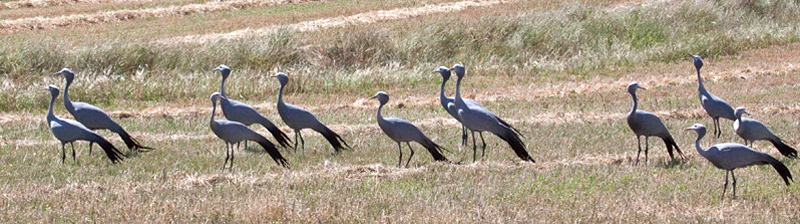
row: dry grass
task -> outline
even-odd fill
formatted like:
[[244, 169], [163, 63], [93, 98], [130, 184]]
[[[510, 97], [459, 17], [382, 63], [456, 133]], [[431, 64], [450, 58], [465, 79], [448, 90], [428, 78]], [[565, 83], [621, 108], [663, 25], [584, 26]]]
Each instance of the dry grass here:
[[[360, 51], [386, 45], [376, 56], [390, 54], [402, 44], [418, 43], [397, 41], [393, 32], [409, 32], [424, 26], [445, 27], [434, 22], [442, 18], [447, 23], [463, 18], [481, 26], [464, 34], [449, 34], [444, 37], [473, 36], [509, 20], [504, 13], [556, 14], [584, 10], [611, 14], [642, 10], [638, 5], [616, 1], [591, 1], [580, 7], [542, 2], [535, 6], [505, 1], [501, 4], [428, 14], [414, 14], [406, 18], [367, 23], [296, 33], [280, 29], [256, 45], [240, 39], [238, 48], [216, 50], [201, 44], [144, 45], [135, 51], [159, 56], [141, 59], [152, 63], [164, 57], [163, 51], [185, 52], [172, 55], [201, 62], [144, 67], [138, 64], [110, 68], [95, 60], [76, 65], [62, 55], [50, 57], [47, 48], [41, 48], [41, 57], [58, 61], [51, 65], [5, 70], [0, 88], [0, 158], [1, 222], [213, 222], [217, 223], [316, 222], [488, 223], [525, 222], [557, 223], [578, 222], [750, 222], [789, 223], [800, 218], [796, 210], [800, 203], [797, 185], [785, 186], [770, 167], [753, 167], [737, 171], [739, 198], [720, 198], [723, 173], [697, 155], [692, 145], [696, 135], [679, 130], [696, 122], [711, 124], [697, 103], [696, 79], [689, 60], [636, 59], [643, 62], [581, 70], [579, 74], [569, 69], [537, 70], [535, 65], [503, 59], [504, 52], [466, 56], [420, 56], [439, 60], [415, 63], [391, 57], [387, 65]], [[282, 150], [293, 169], [282, 169], [255, 145], [237, 152], [233, 171], [219, 172], [224, 155], [223, 144], [208, 130], [209, 94], [219, 89], [219, 74], [208, 71], [221, 63], [229, 64], [235, 69], [226, 86], [230, 97], [252, 105], [291, 135], [274, 110], [278, 82], [266, 76], [284, 70], [292, 77], [284, 100], [309, 109], [354, 146], [354, 150], [331, 156], [331, 146], [318, 134], [305, 131], [306, 151]], [[800, 74], [795, 64], [800, 60], [800, 44], [746, 46], [759, 49], [708, 57], [703, 72], [707, 89], [736, 106], [742, 105], [792, 146], [800, 146], [798, 125]], [[79, 66], [77, 79], [70, 92], [72, 99], [90, 102], [105, 109], [144, 144], [158, 149], [147, 153], [131, 153], [125, 162], [113, 166], [96, 150], [89, 156], [84, 142], [77, 144], [77, 161], [60, 162], [60, 147], [43, 123], [48, 94], [39, 87], [48, 84], [63, 85], [63, 77], [45, 75], [64, 67]], [[469, 70], [463, 86], [466, 96], [477, 100], [521, 130], [536, 163], [522, 163], [497, 136], [485, 135], [488, 146], [485, 158], [473, 164], [471, 146], [461, 146], [458, 125], [438, 105], [439, 76], [429, 72], [440, 65], [450, 65], [463, 59]], [[162, 30], [159, 35], [136, 37], [142, 44], [174, 37], [233, 32], [249, 25], [256, 28], [316, 21], [357, 21], [349, 15], [380, 15], [370, 10], [422, 9], [426, 6], [412, 0], [366, 6], [366, 11], [343, 9], [351, 2], [324, 2], [281, 4], [260, 9], [239, 10], [245, 14], [260, 10], [287, 10], [278, 17], [309, 16], [275, 23], [250, 23], [237, 17], [227, 22], [238, 24], [224, 30], [208, 30], [196, 33]], [[679, 163], [669, 162], [663, 144], [654, 139], [648, 165], [635, 166], [636, 141], [623, 119], [630, 107], [630, 97], [623, 89], [630, 81], [638, 81], [649, 88], [640, 92], [641, 108], [659, 114], [689, 159]], [[397, 145], [382, 134], [374, 119], [377, 102], [365, 99], [381, 89], [393, 97], [383, 115], [404, 118], [417, 124], [434, 141], [444, 146], [452, 164], [434, 163], [427, 152], [414, 143], [416, 154], [410, 168], [397, 168]], [[49, 42], [47, 36], [86, 31], [90, 37], [105, 29], [204, 18], [214, 24], [231, 11], [103, 24], [55, 28], [50, 32], [25, 32], [1, 37], [15, 43], [29, 37], [35, 44], [56, 46], [68, 55], [97, 54], [89, 58], [114, 58], [128, 51], [97, 52], [94, 40]], [[278, 49], [268, 57], [292, 53], [294, 58], [260, 62], [253, 54], [230, 62], [220, 62], [228, 51], [245, 52], [243, 48]], [[479, 36], [451, 41], [469, 46], [453, 51], [487, 52], [493, 46], [516, 46], [512, 40], [504, 45], [493, 36]], [[797, 175], [800, 164], [780, 156], [769, 143], [759, 141], [754, 147], [777, 157]], [[559, 67], [583, 63], [568, 51], [552, 60], [535, 59]], [[718, 142], [741, 142], [730, 130], [731, 121], [722, 121], [725, 131], [721, 139], [703, 139], [704, 148]], [[431, 2], [428, 7], [486, 3], [481, 2]], [[329, 62], [319, 55], [351, 60], [352, 66]], [[619, 52], [635, 58], [653, 54], [631, 49]], [[106, 130], [98, 132], [120, 147], [121, 139]], [[124, 40], [103, 46], [109, 49], [130, 46]], [[55, 114], [68, 118], [59, 98]], [[25, 53], [20, 50], [6, 50], [0, 57]], [[494, 43], [490, 45], [467, 45], [476, 40]], [[616, 55], [585, 51], [597, 57]], [[453, 81], [447, 87], [447, 95], [453, 95]], [[123, 67], [132, 69], [131, 74], [119, 74]], [[255, 125], [251, 128], [266, 135], [264, 128]], [[706, 9], [721, 10], [698, 1]], [[412, 33], [406, 39], [422, 38]], [[291, 44], [289, 51], [278, 47]]]

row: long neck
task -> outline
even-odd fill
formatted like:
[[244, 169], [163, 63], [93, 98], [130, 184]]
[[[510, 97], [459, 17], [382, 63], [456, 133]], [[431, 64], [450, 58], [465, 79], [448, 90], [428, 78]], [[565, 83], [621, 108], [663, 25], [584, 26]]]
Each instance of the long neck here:
[[212, 110], [210, 118], [210, 123], [213, 127], [215, 124], [214, 119], [215, 115], [216, 105], [216, 101], [212, 101]]
[[632, 116], [635, 115], [635, 111], [637, 110], [638, 104], [638, 99], [636, 95], [635, 91], [629, 93], [631, 94], [633, 101], [633, 103], [631, 111]]
[[278, 104], [282, 104], [284, 103], [282, 99], [282, 98], [284, 87], [286, 85], [282, 84], [280, 86], [278, 100]]
[[226, 78], [224, 77], [223, 76], [220, 89], [220, 93], [222, 96], [227, 97], [225, 93], [225, 87], [224, 89], [225, 83]]
[[454, 100], [457, 107], [458, 107], [463, 104], [463, 100], [460, 93], [460, 87], [461, 81], [463, 76], [460, 77], [459, 76], [456, 82], [455, 100]]
[[384, 118], [382, 116], [382, 112], [381, 114], [382, 108], [384, 105], [385, 104], [380, 104], [377, 111], [377, 118], [378, 122], [383, 122]]
[[75, 109], [71, 101], [68, 96], [69, 88], [71, 84], [74, 81], [71, 79], [67, 79], [66, 82], [63, 95], [65, 108], [72, 114], [74, 114], [75, 110]]
[[700, 71], [701, 70], [697, 69], [697, 75], [699, 86], [699, 90], [705, 90], [702, 80], [700, 73]]
[[442, 105], [446, 108], [447, 106], [446, 104], [447, 98], [445, 94], [445, 88], [447, 80], [443, 79], [440, 89], [440, 101]]
[[54, 114], [53, 109], [54, 106], [53, 106], [56, 99], [57, 95], [52, 95], [46, 119], [47, 119], [48, 123], [48, 127], [50, 124], [50, 122], [57, 119]]
[[706, 154], [707, 150], [705, 150], [700, 146], [700, 142], [702, 138], [703, 138], [706, 133], [704, 131], [702, 132], [698, 132], [698, 137], [695, 142], [695, 144], [697, 152], [703, 156]]

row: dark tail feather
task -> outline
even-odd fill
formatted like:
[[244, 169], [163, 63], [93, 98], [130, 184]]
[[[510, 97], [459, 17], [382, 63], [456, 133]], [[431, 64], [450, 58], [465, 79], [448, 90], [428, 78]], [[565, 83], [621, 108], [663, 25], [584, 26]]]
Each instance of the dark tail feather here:
[[107, 156], [111, 161], [112, 163], [116, 163], [122, 161], [124, 157], [124, 155], [108, 141], [98, 135], [97, 137], [96, 135], [96, 141], [93, 141], [96, 143], [103, 149]]
[[291, 141], [287, 135], [275, 126], [274, 126], [267, 128], [268, 130], [280, 145], [285, 148], [291, 146]]
[[274, 144], [262, 136], [259, 135], [259, 139], [252, 140], [258, 142], [271, 157], [277, 164], [283, 167], [288, 168], [288, 164], [286, 159], [282, 156]]
[[776, 159], [770, 156], [765, 154], [767, 157], [768, 162], [773, 166], [775, 170], [779, 173], [786, 184], [788, 187], [790, 184], [790, 180], [792, 180], [793, 182], [792, 176], [788, 168], [782, 163]]
[[154, 149], [149, 147], [143, 146], [136, 140], [129, 135], [125, 130], [120, 130], [122, 131], [117, 132], [120, 137], [124, 142], [130, 150], [134, 150], [147, 151], [142, 149]]
[[[323, 125], [323, 130], [316, 130], [323, 135], [326, 139], [334, 148], [336, 152], [349, 148], [351, 148], [340, 136], [328, 128], [324, 126]], [[347, 148], [343, 147], [346, 146]]]
[[793, 148], [783, 143], [782, 141], [778, 140], [769, 140], [777, 149], [780, 153], [787, 157], [792, 158], [797, 158], [797, 151]]
[[525, 161], [535, 162], [526, 150], [524, 144], [516, 133], [512, 129], [508, 128], [504, 134], [505, 135], [495, 134], [499, 137], [504, 140], [509, 144], [516, 154], [520, 158]]
[[671, 136], [667, 136], [666, 138], [662, 138], [665, 143], [669, 154], [672, 160], [675, 160], [673, 152], [673, 148], [674, 146], [674, 150], [678, 152], [679, 155], [683, 158], [685, 158], [684, 154], [681, 152], [678, 146], [675, 141]]
[[442, 153], [442, 147], [436, 144], [431, 140], [427, 138], [426, 138], [424, 142], [420, 142], [430, 153], [434, 159], [434, 160], [439, 161], [447, 162], [448, 160]]
[[502, 124], [508, 127], [514, 131], [517, 134], [523, 138], [525, 138], [525, 136], [517, 129], [505, 121], [498, 117], [495, 118]]

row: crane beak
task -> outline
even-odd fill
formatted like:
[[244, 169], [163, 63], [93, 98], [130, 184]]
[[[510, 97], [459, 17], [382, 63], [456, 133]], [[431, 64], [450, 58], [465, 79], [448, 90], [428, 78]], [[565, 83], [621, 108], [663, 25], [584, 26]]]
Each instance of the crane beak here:
[[639, 86], [641, 87], [638, 88], [645, 90], [647, 90], [647, 88]]
[[371, 97], [368, 99], [373, 99], [377, 98], [377, 95], [375, 95]]
[[276, 78], [278, 76], [276, 75], [272, 75], [268, 77], [272, 78]]
[[687, 131], [694, 130], [694, 128], [690, 127], [689, 128], [685, 128], [684, 131]]

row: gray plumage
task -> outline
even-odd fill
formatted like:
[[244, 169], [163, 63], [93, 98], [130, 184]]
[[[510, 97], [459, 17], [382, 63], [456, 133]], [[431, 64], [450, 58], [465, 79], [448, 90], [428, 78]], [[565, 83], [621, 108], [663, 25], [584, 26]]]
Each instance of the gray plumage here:
[[442, 147], [436, 144], [424, 134], [421, 130], [411, 123], [403, 119], [392, 117], [388, 117], [384, 118], [381, 113], [382, 108], [389, 100], [389, 96], [385, 92], [381, 91], [369, 99], [378, 99], [380, 103], [377, 112], [377, 123], [384, 133], [398, 144], [399, 157], [398, 162], [398, 167], [401, 167], [402, 157], [402, 150], [401, 143], [405, 142], [411, 151], [406, 164], [406, 168], [414, 154], [414, 151], [409, 142], [413, 141], [418, 143], [425, 147], [436, 161], [447, 161], [447, 158], [441, 152]]
[[636, 134], [638, 149], [636, 160], [636, 164], [638, 164], [640, 154], [642, 150], [641, 146], [640, 137], [644, 135], [646, 144], [645, 151], [645, 160], [648, 161], [648, 155], [649, 147], [648, 138], [651, 136], [655, 136], [660, 138], [665, 142], [669, 155], [674, 162], [673, 146], [682, 158], [684, 155], [678, 146], [666, 127], [662, 122], [659, 117], [652, 113], [637, 109], [638, 105], [638, 100], [636, 94], [637, 89], [646, 89], [638, 84], [637, 82], [633, 82], [627, 86], [627, 91], [632, 95], [633, 105], [631, 110], [627, 115], [627, 122], [632, 131]]
[[[249, 105], [233, 100], [229, 99], [225, 93], [225, 82], [231, 71], [230, 68], [225, 65], [221, 65], [213, 70], [219, 71], [222, 77], [220, 92], [223, 97], [220, 102], [220, 106], [225, 116], [228, 120], [239, 122], [247, 126], [257, 123], [266, 128], [281, 146], [286, 147], [291, 143], [287, 135], [284, 133], [266, 117], [262, 115]], [[245, 147], [247, 147], [247, 141], [245, 141]]]
[[[454, 101], [455, 106], [458, 108], [458, 113], [460, 120], [464, 126], [472, 132], [473, 138], [473, 162], [476, 158], [475, 132], [479, 132], [487, 131], [493, 133], [508, 143], [517, 156], [526, 161], [535, 162], [526, 151], [525, 146], [517, 132], [509, 126], [500, 121], [499, 118], [485, 108], [479, 106], [467, 104], [460, 94], [460, 84], [465, 75], [465, 68], [461, 64], [457, 64], [449, 70], [456, 72], [457, 77], [456, 90]], [[482, 148], [485, 152], [485, 141]]]
[[62, 164], [65, 160], [66, 156], [65, 147], [66, 143], [70, 143], [72, 147], [73, 160], [75, 160], [75, 151], [72, 145], [73, 141], [82, 140], [88, 141], [91, 143], [97, 143], [104, 151], [113, 164], [123, 160], [124, 156], [108, 141], [82, 124], [74, 120], [58, 118], [53, 114], [53, 105], [59, 93], [59, 89], [55, 85], [50, 85], [44, 90], [49, 90], [51, 94], [51, 99], [46, 119], [47, 119], [47, 124], [55, 138], [61, 142], [62, 146]]
[[[99, 108], [90, 104], [82, 102], [72, 102], [68, 97], [69, 88], [73, 81], [75, 76], [71, 70], [65, 68], [55, 74], [61, 74], [66, 78], [65, 90], [63, 94], [65, 107], [68, 111], [75, 119], [86, 127], [92, 130], [102, 129], [106, 129], [118, 134], [123, 141], [130, 150], [144, 151], [144, 149], [151, 149], [153, 148], [143, 146], [110, 117], [106, 112]], [[90, 154], [91, 152], [91, 142], [90, 144]]]
[[246, 140], [254, 141], [261, 145], [277, 164], [284, 167], [288, 167], [287, 161], [280, 153], [275, 146], [271, 142], [261, 135], [239, 122], [226, 120], [214, 120], [214, 118], [216, 107], [216, 102], [224, 98], [220, 93], [216, 92], [211, 95], [212, 107], [212, 112], [210, 118], [210, 127], [215, 134], [226, 143], [226, 158], [223, 167], [223, 171], [227, 163], [230, 159], [230, 168], [234, 167], [233, 166], [234, 155], [235, 151], [231, 149], [235, 143], [237, 148], [240, 142]]
[[749, 141], [751, 148], [753, 142], [759, 140], [766, 140], [771, 142], [782, 155], [791, 158], [797, 158], [797, 151], [793, 148], [783, 143], [781, 139], [770, 131], [765, 125], [758, 121], [753, 119], [742, 117], [743, 114], [749, 114], [744, 107], [738, 107], [735, 111], [735, 115], [737, 118], [734, 122], [733, 126], [736, 133], [745, 140], [745, 146]]
[[736, 120], [734, 111], [730, 104], [724, 100], [707, 91], [704, 86], [700, 74], [700, 70], [704, 64], [700, 56], [688, 54], [693, 58], [693, 62], [696, 69], [699, 86], [698, 88], [700, 101], [702, 106], [713, 120], [714, 124], [714, 134], [718, 139], [722, 132], [719, 121], [719, 118], [724, 118], [732, 121]]
[[280, 83], [280, 87], [277, 105], [277, 109], [281, 118], [285, 124], [294, 130], [295, 134], [295, 151], [298, 143], [298, 137], [302, 148], [304, 149], [304, 142], [300, 130], [308, 128], [318, 132], [323, 135], [332, 146], [337, 153], [342, 150], [350, 147], [341, 137], [341, 136], [331, 130], [322, 123], [312, 114], [308, 111], [304, 109], [284, 102], [282, 98], [284, 87], [289, 81], [288, 76], [284, 73], [279, 73], [271, 77], [278, 79]]
[[[450, 69], [444, 66], [442, 66], [432, 72], [439, 73], [442, 77], [442, 82], [440, 90], [440, 102], [443, 107], [452, 117], [461, 122], [460, 118], [458, 115], [458, 110], [455, 104], [455, 99], [446, 97], [445, 92], [446, 82], [450, 79], [451, 75]], [[474, 107], [479, 107], [484, 108], [481, 104], [473, 100], [461, 97], [465, 104], [470, 105]], [[468, 133], [466, 128], [462, 123], [462, 145], [466, 145], [466, 142], [468, 138]], [[498, 117], [494, 117], [504, 125], [509, 127], [513, 130], [519, 135], [523, 137], [521, 132], [503, 120]], [[479, 134], [481, 138], [485, 149], [485, 143], [482, 134]]]
[[716, 144], [707, 150], [703, 150], [700, 145], [700, 141], [706, 133], [706, 128], [701, 124], [695, 124], [691, 127], [685, 129], [697, 131], [698, 137], [695, 143], [696, 148], [698, 153], [710, 162], [716, 167], [720, 169], [726, 170], [726, 179], [724, 184], [722, 198], [724, 196], [728, 183], [728, 172], [733, 178], [733, 198], [736, 194], [736, 179], [733, 171], [737, 168], [746, 167], [754, 165], [764, 165], [769, 164], [777, 171], [788, 187], [792, 179], [792, 175], [786, 166], [776, 159], [765, 153], [754, 150], [744, 145], [733, 143], [726, 143]]

